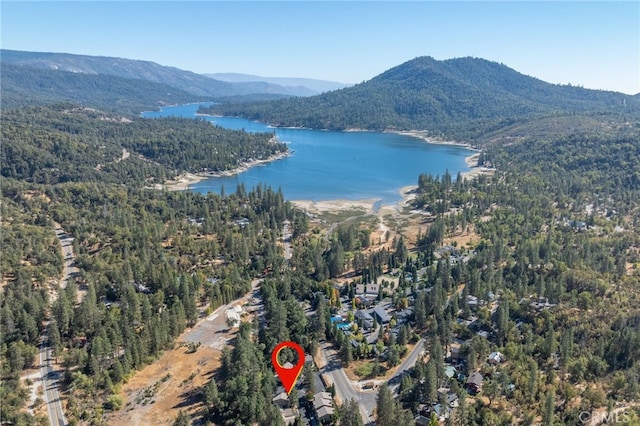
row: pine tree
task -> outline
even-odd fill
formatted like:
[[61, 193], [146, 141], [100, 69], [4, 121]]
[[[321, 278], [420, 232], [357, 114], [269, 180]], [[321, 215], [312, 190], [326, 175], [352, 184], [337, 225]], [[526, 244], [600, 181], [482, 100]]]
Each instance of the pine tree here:
[[348, 399], [340, 408], [339, 411], [339, 426], [363, 426], [362, 416], [361, 416], [357, 402], [352, 399]]
[[395, 401], [387, 384], [383, 383], [379, 389], [377, 401], [377, 416], [376, 425], [381, 426], [397, 426], [398, 424], [397, 420], [395, 417]]
[[422, 387], [425, 400], [430, 403], [435, 403], [437, 399], [437, 376], [435, 364], [432, 358], [426, 364], [424, 380]]

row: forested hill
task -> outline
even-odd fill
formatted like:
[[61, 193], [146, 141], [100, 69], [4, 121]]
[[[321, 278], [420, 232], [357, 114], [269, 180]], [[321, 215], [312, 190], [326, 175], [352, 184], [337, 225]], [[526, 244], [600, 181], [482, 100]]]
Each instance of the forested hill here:
[[337, 129], [357, 128], [374, 129], [427, 129], [451, 135], [474, 126], [481, 128], [489, 123], [500, 123], [505, 120], [536, 115], [586, 113], [623, 113], [638, 114], [640, 110], [640, 98], [619, 93], [584, 89], [579, 87], [551, 84], [522, 74], [504, 65], [477, 58], [462, 58], [439, 61], [429, 57], [419, 57], [389, 70], [370, 80], [352, 87], [304, 99], [289, 99], [245, 105], [220, 105], [212, 108], [215, 112], [230, 115], [237, 115], [268, 122], [274, 125]]
[[2, 78], [0, 82], [1, 88], [1, 100], [3, 110], [24, 106], [71, 102], [102, 109], [137, 115], [143, 110], [153, 109], [163, 105], [185, 103], [209, 99], [199, 97], [182, 90], [159, 83], [106, 75], [94, 75], [62, 71], [39, 69], [15, 65], [2, 62], [1, 67]]
[[1, 49], [0, 54], [1, 62], [41, 69], [69, 71], [76, 73], [99, 75], [110, 75], [159, 83], [174, 87], [198, 96], [213, 97], [243, 95], [261, 93], [292, 95], [308, 95], [308, 92], [301, 93], [294, 88], [262, 82], [253, 82], [233, 83], [216, 80], [202, 75], [172, 67], [161, 65], [153, 62], [110, 57], [80, 55], [61, 53], [31, 52]]
[[169, 118], [154, 120], [138, 118], [128, 119], [92, 109], [66, 105], [49, 107], [35, 107], [3, 111], [1, 126], [2, 140], [1, 174], [4, 178], [40, 184], [54, 184], [68, 182], [88, 182], [123, 183], [134, 186], [141, 186], [151, 183], [157, 183], [183, 172], [219, 171], [232, 169], [250, 160], [263, 159], [287, 151], [287, 145], [272, 141], [273, 134], [267, 133], [250, 134], [242, 131], [235, 131], [213, 126], [208, 122], [181, 118]]

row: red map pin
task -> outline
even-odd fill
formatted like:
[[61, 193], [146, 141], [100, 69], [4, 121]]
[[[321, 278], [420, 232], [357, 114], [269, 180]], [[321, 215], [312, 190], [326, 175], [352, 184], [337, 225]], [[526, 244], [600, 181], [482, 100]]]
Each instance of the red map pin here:
[[[283, 385], [288, 395], [296, 382], [300, 374], [305, 361], [305, 355], [301, 346], [291, 341], [287, 341], [279, 344], [275, 347], [272, 353], [271, 358], [273, 366]], [[280, 351], [286, 347], [294, 349], [297, 352], [298, 360], [297, 364], [291, 368], [285, 368], [278, 363], [278, 356]]]

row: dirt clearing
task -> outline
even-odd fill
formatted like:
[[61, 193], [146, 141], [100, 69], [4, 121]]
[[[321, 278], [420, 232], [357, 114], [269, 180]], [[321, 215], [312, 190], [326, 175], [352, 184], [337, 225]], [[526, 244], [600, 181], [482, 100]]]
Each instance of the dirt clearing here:
[[182, 346], [165, 352], [157, 361], [138, 372], [123, 386], [120, 395], [123, 400], [123, 408], [111, 414], [107, 421], [109, 425], [172, 425], [180, 411], [184, 411], [192, 417], [204, 406], [200, 394], [200, 389], [207, 384], [214, 372], [220, 365], [221, 352], [216, 349], [200, 346], [195, 353], [189, 353], [189, 347]]

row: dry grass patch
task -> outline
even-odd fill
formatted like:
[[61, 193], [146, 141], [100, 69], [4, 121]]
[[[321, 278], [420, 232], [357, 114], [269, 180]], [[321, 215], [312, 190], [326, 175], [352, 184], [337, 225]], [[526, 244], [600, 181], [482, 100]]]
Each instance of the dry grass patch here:
[[457, 232], [453, 237], [447, 237], [443, 239], [443, 245], [454, 245], [455, 242], [458, 247], [471, 247], [477, 244], [480, 240], [480, 236], [475, 232], [475, 228], [471, 225], [469, 225], [469, 231]]
[[147, 424], [162, 425], [171, 425], [181, 410], [192, 416], [195, 416], [204, 404], [200, 398], [200, 389], [207, 384], [215, 370], [219, 368], [221, 352], [215, 349], [201, 346], [195, 353], [189, 353], [188, 347], [182, 346], [165, 352], [157, 361], [138, 372], [123, 386], [120, 395], [124, 401], [122, 409], [111, 414], [108, 419], [108, 425], [143, 425]]

